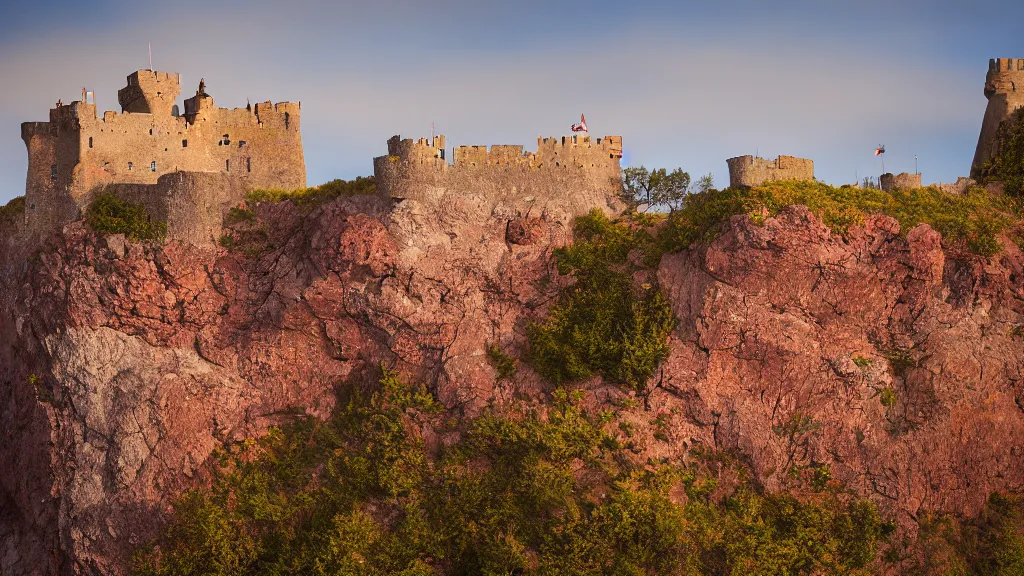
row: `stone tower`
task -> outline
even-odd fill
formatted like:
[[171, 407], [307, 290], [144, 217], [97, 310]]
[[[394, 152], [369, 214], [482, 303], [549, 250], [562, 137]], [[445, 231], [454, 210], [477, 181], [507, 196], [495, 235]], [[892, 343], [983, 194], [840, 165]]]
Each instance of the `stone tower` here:
[[1024, 58], [1001, 58], [990, 60], [984, 91], [988, 102], [972, 167], [976, 169], [991, 159], [997, 151], [996, 135], [999, 127], [1015, 110], [1024, 107]]

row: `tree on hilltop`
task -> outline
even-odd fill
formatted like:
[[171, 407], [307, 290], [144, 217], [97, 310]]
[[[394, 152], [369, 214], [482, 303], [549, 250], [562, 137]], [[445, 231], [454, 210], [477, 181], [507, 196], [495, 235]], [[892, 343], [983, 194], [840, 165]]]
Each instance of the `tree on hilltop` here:
[[675, 210], [680, 207], [684, 198], [689, 192], [691, 180], [689, 174], [676, 167], [671, 173], [664, 168], [649, 171], [645, 166], [624, 168], [623, 173], [623, 199], [633, 208], [645, 203], [648, 209], [654, 206], [661, 205], [668, 206], [670, 210]]

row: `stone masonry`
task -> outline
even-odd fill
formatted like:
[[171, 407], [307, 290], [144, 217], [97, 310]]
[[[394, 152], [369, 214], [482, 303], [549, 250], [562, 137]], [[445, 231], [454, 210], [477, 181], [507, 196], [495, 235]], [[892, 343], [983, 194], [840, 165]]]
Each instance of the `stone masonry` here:
[[770, 181], [791, 180], [814, 180], [814, 165], [812, 160], [780, 155], [775, 161], [746, 155], [727, 159], [730, 177], [730, 186], [735, 187], [740, 186], [753, 187]]
[[972, 167], [978, 169], [992, 158], [998, 150], [997, 133], [999, 126], [1017, 109], [1024, 107], [1024, 58], [1001, 58], [990, 60], [984, 92], [988, 102]]
[[897, 175], [890, 173], [885, 173], [880, 176], [879, 181], [880, 188], [884, 191], [905, 190], [917, 189], [922, 187], [922, 174], [917, 174], [901, 173]]
[[[122, 113], [108, 111], [98, 118], [96, 106], [83, 92], [83, 99], [51, 108], [49, 122], [27, 122], [22, 125], [22, 137], [27, 145], [29, 160], [26, 188], [26, 224], [31, 233], [44, 234], [78, 218], [97, 192], [107, 189], [128, 193], [155, 214], [183, 220], [167, 222], [173, 238], [175, 230], [193, 229], [188, 238], [208, 240], [214, 230], [195, 231], [197, 223], [219, 227], [221, 212], [229, 202], [240, 200], [249, 188], [299, 188], [305, 186], [305, 168], [300, 132], [300, 104], [291, 102], [274, 104], [267, 102], [234, 109], [217, 108], [201, 82], [196, 95], [184, 101], [185, 115], [179, 115], [174, 102], [180, 92], [179, 75], [142, 69], [127, 77], [127, 86], [117, 92]], [[186, 184], [182, 194], [194, 198], [190, 209], [177, 200], [176, 184]], [[190, 172], [205, 176], [187, 176]]]
[[607, 206], [618, 198], [622, 187], [620, 160], [622, 156], [622, 140], [619, 135], [593, 139], [589, 136], [573, 136], [558, 138], [538, 138], [537, 152], [524, 152], [523, 145], [464, 146], [453, 148], [453, 164], [446, 159], [445, 139], [443, 135], [430, 140], [425, 139], [413, 140], [395, 136], [388, 140], [388, 155], [374, 158], [374, 172], [379, 191], [386, 196], [402, 200], [409, 199], [422, 202], [439, 202], [447, 195], [470, 191], [491, 200], [519, 206], [543, 206], [552, 201], [572, 214], [581, 215], [596, 207]]

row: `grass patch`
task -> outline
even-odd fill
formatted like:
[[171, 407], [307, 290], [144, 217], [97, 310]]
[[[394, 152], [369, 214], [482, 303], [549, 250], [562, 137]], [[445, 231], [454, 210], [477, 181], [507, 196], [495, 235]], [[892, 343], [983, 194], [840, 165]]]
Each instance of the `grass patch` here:
[[837, 188], [820, 182], [790, 181], [769, 183], [753, 188], [731, 188], [724, 190], [712, 190], [687, 196], [681, 208], [671, 214], [659, 237], [659, 249], [667, 251], [676, 251], [713, 240], [721, 232], [721, 225], [733, 215], [749, 213], [756, 222], [775, 215], [784, 207], [797, 204], [807, 206], [835, 233], [844, 234], [853, 226], [863, 223], [866, 216], [876, 213], [888, 215], [898, 220], [904, 235], [920, 223], [926, 223], [942, 234], [945, 241], [984, 256], [992, 256], [1002, 249], [996, 237], [1016, 221], [1019, 214], [1019, 201], [1011, 197], [992, 195], [980, 188], [972, 188], [962, 195], [947, 194], [933, 187], [910, 190], [885, 191], [845, 186]]
[[169, 527], [136, 556], [136, 575], [277, 574], [443, 575], [574, 574], [865, 574], [887, 532], [873, 504], [844, 497], [830, 490], [801, 501], [786, 495], [762, 494], [746, 484], [715, 499], [716, 482], [694, 469], [666, 464], [632, 465], [622, 446], [604, 429], [604, 424], [581, 409], [580, 397], [560, 390], [545, 415], [519, 408], [505, 413], [490, 412], [469, 421], [462, 439], [435, 458], [429, 456], [412, 423], [442, 420], [430, 395], [420, 387], [407, 386], [386, 370], [376, 394], [355, 394], [326, 423], [303, 418], [256, 441], [236, 445], [220, 455], [220, 467], [209, 489], [191, 491], [177, 501]]
[[268, 189], [255, 190], [248, 193], [247, 200], [254, 203], [265, 202], [279, 202], [287, 200], [298, 206], [312, 206], [322, 204], [333, 200], [339, 197], [344, 197], [360, 195], [370, 195], [376, 193], [376, 184], [373, 176], [367, 177], [358, 177], [354, 180], [349, 181], [337, 179], [318, 186], [310, 187], [296, 190]]
[[109, 234], [123, 234], [128, 238], [135, 241], [160, 241], [166, 236], [167, 226], [165, 222], [154, 220], [141, 205], [135, 204], [121, 199], [109, 192], [103, 192], [93, 200], [87, 209], [85, 219], [87, 224], [96, 231]]
[[635, 390], [643, 390], [647, 380], [668, 355], [667, 338], [675, 323], [670, 307], [655, 285], [647, 285], [637, 288], [633, 282], [634, 265], [629, 262], [629, 252], [649, 246], [652, 240], [648, 233], [627, 223], [614, 223], [597, 210], [576, 220], [574, 230], [575, 244], [555, 251], [559, 273], [574, 276], [575, 283], [563, 291], [545, 319], [529, 327], [529, 361], [542, 376], [556, 383], [584, 378], [597, 374]]

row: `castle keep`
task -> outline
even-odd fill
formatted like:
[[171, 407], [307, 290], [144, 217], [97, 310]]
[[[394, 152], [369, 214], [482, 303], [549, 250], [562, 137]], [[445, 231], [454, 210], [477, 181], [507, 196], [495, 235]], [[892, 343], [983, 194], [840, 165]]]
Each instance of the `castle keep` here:
[[757, 186], [769, 181], [790, 180], [814, 180], [814, 165], [812, 160], [781, 155], [776, 159], [772, 161], [762, 158], [747, 155], [728, 159], [730, 182], [730, 187], [745, 186], [750, 187]]
[[234, 109], [217, 108], [202, 82], [195, 95], [184, 101], [184, 114], [180, 114], [174, 102], [180, 93], [180, 80], [177, 74], [142, 69], [127, 77], [127, 85], [117, 92], [122, 113], [108, 111], [98, 118], [96, 105], [83, 90], [83, 99], [51, 108], [48, 122], [26, 122], [21, 127], [29, 158], [26, 188], [26, 223], [33, 232], [47, 232], [77, 218], [99, 190], [108, 189], [144, 204], [155, 217], [167, 218], [169, 235], [200, 241], [208, 240], [210, 226], [219, 226], [221, 208], [243, 197], [245, 190], [256, 188], [299, 188], [305, 186], [305, 168], [300, 133], [300, 107], [298, 103], [262, 103]]
[[1024, 107], [1024, 58], [1001, 58], [990, 60], [984, 92], [988, 102], [972, 167], [979, 168], [989, 160], [998, 152], [997, 131], [1002, 122], [1018, 109]]
[[446, 158], [445, 137], [415, 140], [395, 136], [388, 140], [388, 155], [374, 158], [374, 175], [380, 192], [395, 199], [410, 199], [427, 202], [438, 201], [448, 192], [472, 191], [486, 198], [526, 204], [549, 200], [558, 202], [572, 213], [585, 214], [596, 205], [614, 201], [622, 189], [621, 173], [622, 141], [620, 135], [593, 139], [589, 136], [574, 136], [558, 138], [538, 138], [537, 152], [524, 152], [523, 145], [464, 146], [453, 148], [452, 163]]

